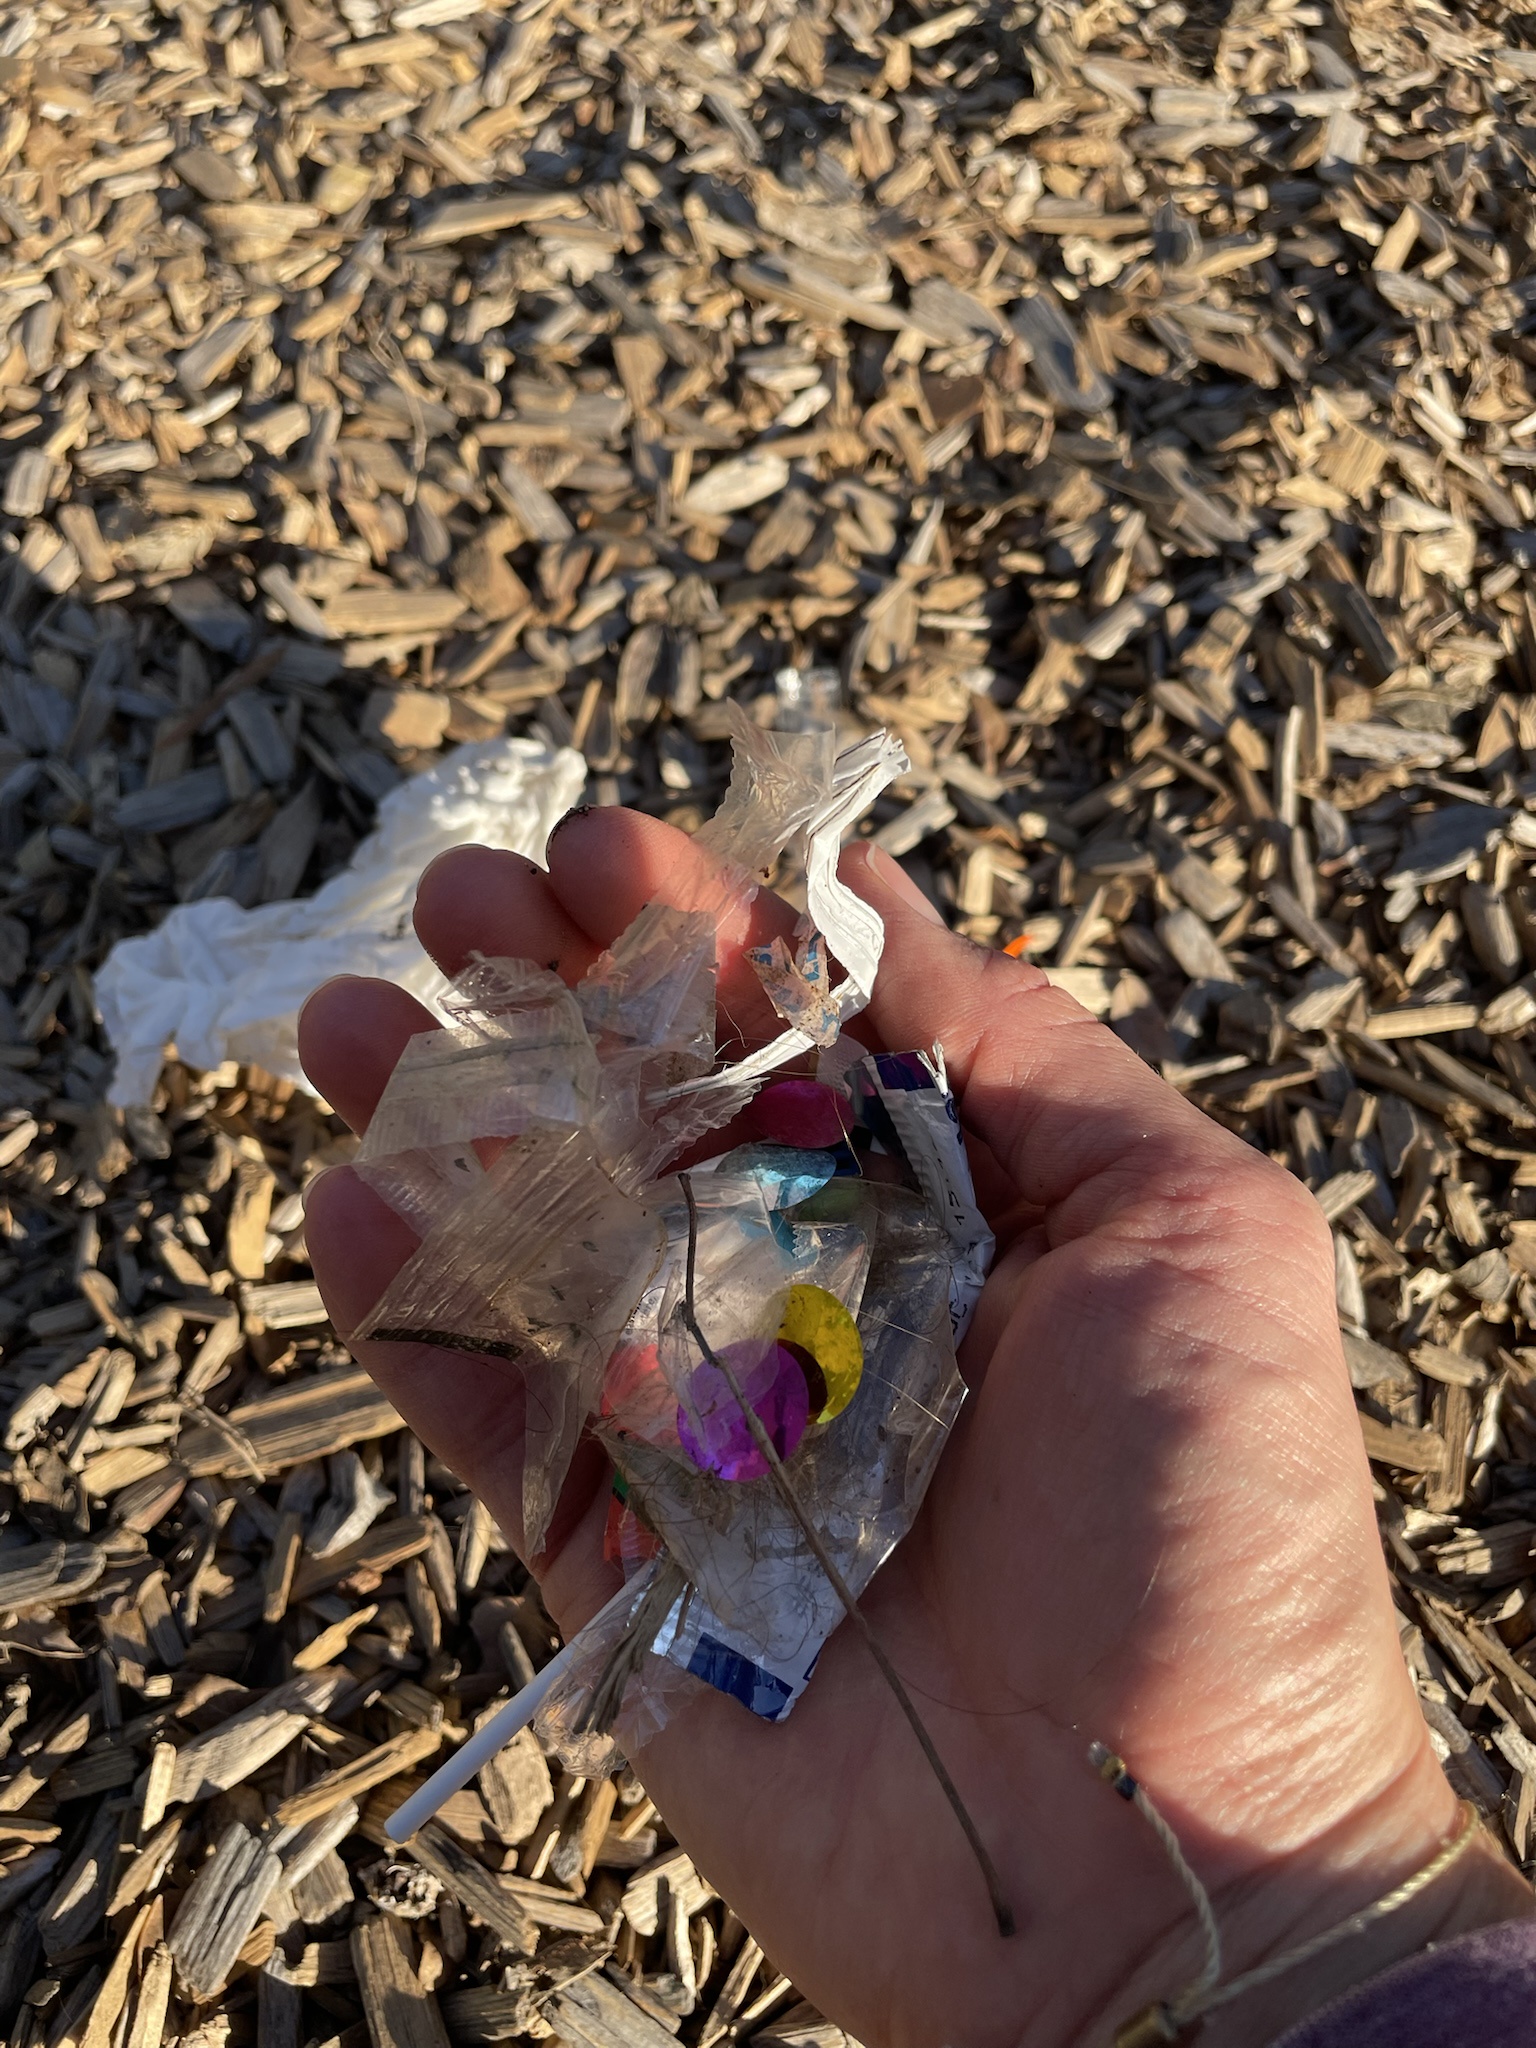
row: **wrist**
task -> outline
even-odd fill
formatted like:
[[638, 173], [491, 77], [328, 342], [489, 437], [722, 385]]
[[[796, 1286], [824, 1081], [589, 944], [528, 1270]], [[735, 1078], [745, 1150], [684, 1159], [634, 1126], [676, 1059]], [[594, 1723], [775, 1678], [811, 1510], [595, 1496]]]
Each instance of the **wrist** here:
[[[1421, 1895], [1393, 1914], [1209, 2016], [1200, 2048], [1254, 2048], [1255, 2043], [1270, 2043], [1311, 2014], [1430, 1946], [1496, 1923], [1531, 1913], [1532, 1892], [1482, 1827], [1466, 1852]], [[1334, 1905], [1298, 1920], [1297, 1931], [1278, 1944], [1282, 1951], [1318, 1929], [1312, 1923], [1333, 1924], [1371, 1901], [1344, 1898]], [[1384, 1878], [1382, 1890], [1390, 1890], [1396, 1879]]]
[[[1212, 1906], [1222, 1936], [1222, 1984], [1261, 1968], [1359, 1914], [1426, 1867], [1462, 1831], [1463, 1814], [1426, 1748], [1421, 1760], [1376, 1799], [1309, 1843], [1211, 1889]], [[1204, 2048], [1252, 2048], [1272, 2041], [1318, 2009], [1428, 1947], [1489, 1925], [1532, 1914], [1532, 1890], [1479, 1822], [1451, 1864], [1403, 1905], [1216, 2008], [1189, 2034]], [[1191, 1913], [1105, 2007], [1105, 2038], [1146, 2007], [1172, 2000], [1198, 1969], [1201, 1946]]]

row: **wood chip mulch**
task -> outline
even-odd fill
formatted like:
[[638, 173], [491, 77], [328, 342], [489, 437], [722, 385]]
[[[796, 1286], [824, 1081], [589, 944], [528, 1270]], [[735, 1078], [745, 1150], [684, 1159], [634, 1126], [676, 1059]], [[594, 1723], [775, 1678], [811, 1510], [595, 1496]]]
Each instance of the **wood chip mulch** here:
[[177, 901], [303, 896], [346, 862], [388, 790], [452, 743], [526, 729], [585, 754], [592, 796], [696, 825], [723, 789], [728, 698], [768, 721], [815, 708], [901, 732], [914, 764], [870, 826], [966, 933], [1043, 963], [1188, 1096], [1311, 1184], [1336, 1230], [1340, 1313], [1412, 1670], [1447, 1770], [1533, 1868], [1536, 1777], [1536, 31], [1530, 13], [1408, 0], [1024, 4], [760, 0], [733, 12], [675, 0], [337, 0], [214, 6], [44, 0], [0, 15], [0, 1327], [0, 2027], [12, 2048], [432, 2048], [554, 2035], [589, 2048], [709, 2048], [732, 2039], [843, 2048], [688, 1862], [632, 1773], [585, 1784], [523, 1739], [402, 1853], [386, 1847], [380, 1819], [556, 1642], [537, 1597], [484, 1508], [408, 1433], [326, 1328], [303, 1248], [302, 1189], [350, 1140], [311, 1099], [256, 1069], [167, 1070], [153, 1110], [113, 1112], [92, 970]]

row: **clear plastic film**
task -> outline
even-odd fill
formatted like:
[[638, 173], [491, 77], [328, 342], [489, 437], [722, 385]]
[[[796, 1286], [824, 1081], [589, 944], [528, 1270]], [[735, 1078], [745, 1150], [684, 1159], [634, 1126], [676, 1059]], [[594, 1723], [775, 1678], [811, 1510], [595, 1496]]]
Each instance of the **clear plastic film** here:
[[542, 1748], [573, 1773], [592, 1779], [615, 1769], [619, 1750], [632, 1756], [663, 1728], [696, 1686], [694, 1677], [648, 1647], [662, 1621], [674, 1612], [683, 1595], [678, 1573], [658, 1554], [640, 1563], [625, 1584], [625, 1598], [611, 1603], [573, 1639], [571, 1664], [541, 1705], [533, 1723]]
[[695, 1132], [693, 1114], [672, 1098], [679, 1088], [710, 1073], [715, 1064], [716, 916], [708, 911], [653, 904], [645, 908], [611, 949], [601, 955], [576, 989], [575, 998], [601, 1067], [602, 1087], [594, 1125], [605, 1162], [620, 1184], [637, 1187], [663, 1169]]
[[754, 724], [735, 703], [731, 704], [733, 760], [731, 780], [718, 812], [700, 828], [694, 843], [718, 863], [722, 877], [736, 875], [755, 881], [799, 833], [808, 829], [837, 783], [839, 766], [832, 729], [822, 725], [798, 732], [772, 731]]
[[[701, 1681], [769, 1721], [784, 1718], [809, 1683], [822, 1647], [843, 1616], [841, 1604], [787, 1508], [766, 1478], [737, 1486], [684, 1467], [666, 1444], [630, 1434], [611, 1412], [599, 1427], [631, 1502], [653, 1526], [659, 1546], [635, 1568], [629, 1611], [594, 1633], [539, 1716], [539, 1735], [572, 1770], [599, 1770], [611, 1755], [604, 1729], [631, 1755], [664, 1726], [692, 1680]], [[821, 1532], [850, 1590], [859, 1593], [912, 1525], [963, 1397], [949, 1329], [947, 1260], [942, 1235], [906, 1190], [840, 1182], [877, 1241], [867, 1313], [858, 1319], [865, 1350], [860, 1389], [837, 1423], [804, 1439], [786, 1466], [801, 1499], [815, 1505]]]
[[[606, 1549], [633, 1589], [579, 1639], [540, 1724], [578, 1769], [615, 1735], [632, 1749], [661, 1727], [681, 1692], [701, 1681], [771, 1720], [791, 1710], [843, 1608], [798, 1518], [806, 1516], [855, 1594], [912, 1526], [963, 1393], [953, 1347], [990, 1253], [938, 1055], [867, 1056], [842, 1027], [869, 999], [884, 938], [879, 918], [835, 878], [840, 839], [905, 759], [883, 733], [837, 755], [827, 729], [778, 734], [738, 721], [731, 789], [667, 904], [648, 905], [573, 991], [532, 962], [475, 961], [452, 987], [448, 1026], [410, 1042], [357, 1162], [361, 1173], [421, 1234], [421, 1244], [355, 1334], [469, 1352], [504, 1361], [524, 1382], [523, 1548], [538, 1551], [583, 1428], [603, 1442], [615, 1469]], [[794, 937], [753, 961], [789, 1028], [759, 1052], [726, 1066], [714, 1058], [717, 930], [739, 937], [759, 878], [791, 841], [804, 856], [809, 910]], [[677, 1175], [676, 1159], [747, 1105], [762, 1137]], [[792, 1510], [761, 1447], [766, 1440], [795, 1494]]]
[[443, 1002], [455, 1023], [411, 1039], [390, 1077], [355, 1161], [358, 1174], [418, 1230], [427, 1230], [450, 1213], [484, 1170], [474, 1142], [519, 1136], [534, 1123], [586, 1124], [598, 1109], [599, 1062], [575, 997], [555, 974], [525, 961], [490, 959], [474, 963], [456, 979]]
[[[835, 756], [826, 785], [805, 821], [805, 862], [808, 915], [797, 935], [805, 952], [790, 956], [784, 947], [748, 954], [779, 1014], [789, 1020], [789, 1029], [730, 1068], [696, 1083], [685, 1083], [679, 1093], [697, 1091], [712, 1129], [736, 1113], [750, 1086], [798, 1056], [831, 1042], [833, 1021], [839, 1029], [868, 1004], [883, 947], [883, 923], [878, 914], [836, 877], [836, 865], [844, 836], [884, 788], [909, 765], [901, 745], [882, 730]], [[700, 838], [725, 821], [740, 780], [745, 787], [758, 771], [753, 749], [788, 748], [829, 737], [820, 731], [794, 735], [764, 734], [741, 721], [746, 730], [732, 742], [740, 749], [730, 791], [718, 817], [705, 827]], [[806, 973], [806, 959], [823, 964], [819, 938], [843, 968], [843, 980], [832, 990]], [[730, 845], [756, 854], [763, 843], [743, 829], [729, 833]]]
[[[712, 1471], [688, 1442], [717, 1449], [699, 1419], [697, 1381], [707, 1369], [678, 1312], [677, 1269], [684, 1247], [674, 1236], [656, 1306], [656, 1334], [629, 1326], [626, 1343], [646, 1341], [667, 1397], [639, 1400], [632, 1378], [606, 1400], [597, 1430], [626, 1486], [629, 1503], [683, 1570], [694, 1592], [689, 1614], [658, 1635], [655, 1648], [689, 1668], [722, 1656], [717, 1646], [773, 1675], [782, 1691], [780, 1711], [796, 1697], [842, 1609], [794, 1517], [765, 1473], [747, 1476], [720, 1451]], [[863, 1356], [857, 1388], [833, 1421], [821, 1426], [803, 1416], [795, 1442], [777, 1446], [800, 1499], [815, 1503], [819, 1529], [848, 1585], [857, 1593], [909, 1528], [962, 1395], [949, 1324], [949, 1246], [920, 1197], [904, 1188], [837, 1178], [807, 1203], [841, 1239], [838, 1260], [819, 1267], [819, 1279], [841, 1277], [860, 1305], [854, 1320]], [[701, 1216], [697, 1279], [700, 1319], [713, 1350], [741, 1352], [745, 1387], [752, 1343], [764, 1339], [760, 1284], [728, 1269], [742, 1257], [730, 1234]], [[814, 1284], [816, 1224], [802, 1224], [789, 1251], [768, 1231], [758, 1265], [776, 1278], [767, 1320], [781, 1328], [786, 1302], [796, 1285]], [[765, 1256], [769, 1243], [779, 1252], [776, 1267]]]
[[664, 1240], [659, 1213], [618, 1187], [600, 1165], [590, 1131], [578, 1126], [540, 1126], [509, 1142], [447, 1216], [430, 1231], [355, 1333], [360, 1337], [425, 1344], [513, 1361], [525, 1386], [526, 1434], [523, 1477], [523, 1537], [528, 1555], [537, 1552], [586, 1417], [597, 1401], [608, 1357], [661, 1255]]

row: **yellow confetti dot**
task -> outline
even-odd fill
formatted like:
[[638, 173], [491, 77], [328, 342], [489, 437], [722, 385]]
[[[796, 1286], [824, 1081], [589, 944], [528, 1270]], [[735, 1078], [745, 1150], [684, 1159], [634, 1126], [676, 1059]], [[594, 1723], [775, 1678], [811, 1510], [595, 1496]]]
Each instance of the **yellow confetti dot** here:
[[811, 1419], [820, 1424], [831, 1420], [848, 1406], [859, 1386], [863, 1363], [862, 1343], [854, 1319], [836, 1297], [820, 1287], [802, 1284], [791, 1287], [779, 1334], [780, 1340], [809, 1352], [821, 1370], [827, 1389], [826, 1405]]

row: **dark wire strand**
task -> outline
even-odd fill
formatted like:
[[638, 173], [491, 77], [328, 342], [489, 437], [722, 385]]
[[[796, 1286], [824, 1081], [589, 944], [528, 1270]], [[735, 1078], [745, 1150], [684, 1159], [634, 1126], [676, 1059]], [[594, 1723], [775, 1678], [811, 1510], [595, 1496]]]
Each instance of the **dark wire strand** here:
[[904, 1684], [887, 1657], [793, 1485], [762, 1420], [748, 1402], [731, 1365], [712, 1349], [699, 1324], [695, 1302], [695, 1276], [699, 1215], [688, 1171], [678, 1173], [688, 1211], [688, 1234], [683, 1311], [687, 1325], [704, 1358], [721, 1374], [738, 1406], [782, 1498], [906, 1718], [983, 1874], [1000, 1936], [1009, 1937], [1016, 1931], [1016, 1922], [999, 1873]]

